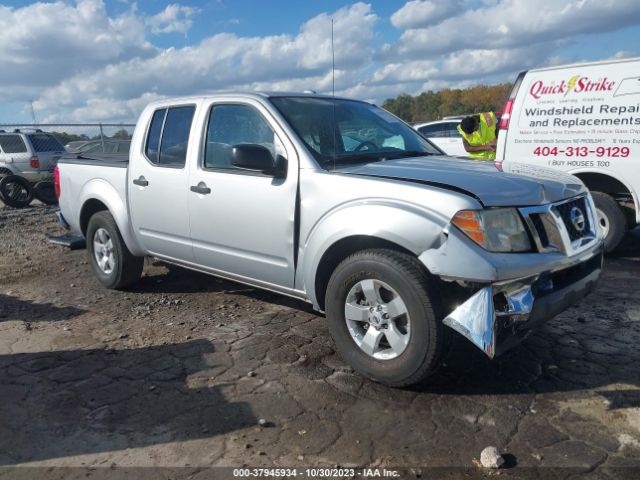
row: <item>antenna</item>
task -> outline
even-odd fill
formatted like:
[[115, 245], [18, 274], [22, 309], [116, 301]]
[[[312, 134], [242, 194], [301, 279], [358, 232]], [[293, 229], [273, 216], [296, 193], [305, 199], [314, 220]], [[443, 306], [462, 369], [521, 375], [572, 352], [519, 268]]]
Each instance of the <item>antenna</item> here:
[[335, 64], [334, 43], [334, 20], [332, 17], [331, 22], [331, 40], [332, 62], [332, 96], [336, 97], [335, 96]]

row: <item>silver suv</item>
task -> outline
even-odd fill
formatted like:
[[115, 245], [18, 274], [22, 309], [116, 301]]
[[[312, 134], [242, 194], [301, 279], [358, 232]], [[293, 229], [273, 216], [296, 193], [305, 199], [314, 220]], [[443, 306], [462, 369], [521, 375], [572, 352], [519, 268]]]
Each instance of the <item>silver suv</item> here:
[[13, 174], [23, 177], [32, 183], [52, 179], [54, 169], [58, 160], [64, 152], [64, 147], [53, 135], [37, 130], [15, 130], [11, 132], [0, 131], [0, 177]]

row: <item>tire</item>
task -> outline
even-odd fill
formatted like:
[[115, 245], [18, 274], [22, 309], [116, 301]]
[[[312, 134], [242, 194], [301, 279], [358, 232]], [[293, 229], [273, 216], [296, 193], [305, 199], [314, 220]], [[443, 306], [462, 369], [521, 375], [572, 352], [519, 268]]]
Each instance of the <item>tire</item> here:
[[23, 208], [29, 205], [32, 201], [34, 197], [34, 193], [33, 188], [29, 182], [23, 177], [16, 175], [6, 175], [0, 181], [0, 197], [5, 204], [11, 207], [18, 208]]
[[[99, 211], [90, 218], [86, 234], [86, 242], [89, 259], [93, 272], [102, 285], [110, 289], [122, 289], [136, 283], [140, 278], [143, 269], [144, 257], [136, 257], [128, 249], [123, 240], [116, 223], [109, 211]], [[102, 266], [99, 260], [102, 259]]]
[[47, 205], [57, 205], [58, 201], [57, 197], [56, 199], [54, 182], [50, 181], [40, 181], [34, 186], [34, 190], [35, 198], [41, 202]]
[[[391, 250], [381, 249], [362, 250], [351, 255], [338, 265], [330, 278], [325, 299], [325, 303], [329, 329], [339, 354], [360, 374], [374, 381], [393, 387], [403, 387], [419, 382], [434, 372], [438, 366], [446, 343], [444, 327], [440, 320], [441, 308], [435, 285], [419, 262], [411, 256]], [[370, 311], [372, 303], [379, 303], [382, 310]], [[377, 349], [371, 349], [371, 344], [378, 345]], [[346, 312], [348, 308], [350, 315], [348, 320]], [[385, 321], [385, 311], [389, 314]]]
[[615, 200], [610, 195], [600, 192], [591, 192], [596, 208], [596, 214], [597, 220], [604, 234], [604, 249], [606, 253], [612, 252], [619, 244], [622, 240], [625, 234], [627, 228], [627, 224], [625, 216], [622, 210]]

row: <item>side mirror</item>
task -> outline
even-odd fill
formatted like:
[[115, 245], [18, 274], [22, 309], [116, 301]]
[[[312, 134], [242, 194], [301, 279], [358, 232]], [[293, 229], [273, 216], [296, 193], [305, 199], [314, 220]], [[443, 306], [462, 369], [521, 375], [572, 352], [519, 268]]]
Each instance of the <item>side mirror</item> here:
[[283, 164], [287, 161], [280, 156], [274, 158], [270, 150], [261, 145], [251, 144], [241, 144], [233, 147], [231, 153], [231, 164], [239, 168], [264, 173], [270, 175], [279, 176], [283, 171]]

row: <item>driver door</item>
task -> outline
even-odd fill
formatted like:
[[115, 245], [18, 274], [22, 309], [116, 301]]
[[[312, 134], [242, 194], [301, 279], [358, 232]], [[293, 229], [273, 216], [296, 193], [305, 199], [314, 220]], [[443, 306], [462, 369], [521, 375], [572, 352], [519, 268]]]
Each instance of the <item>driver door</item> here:
[[[294, 283], [294, 228], [298, 173], [296, 152], [291, 145], [285, 145], [280, 139], [285, 137], [277, 124], [261, 104], [247, 100], [230, 103], [214, 103], [209, 110], [202, 153], [197, 166], [190, 173], [189, 209], [190, 213], [191, 236], [196, 262], [211, 271], [259, 281], [265, 284], [292, 288]], [[274, 154], [284, 156], [288, 163], [286, 175], [282, 178], [236, 167], [231, 162], [231, 149], [240, 144], [262, 145]]]

